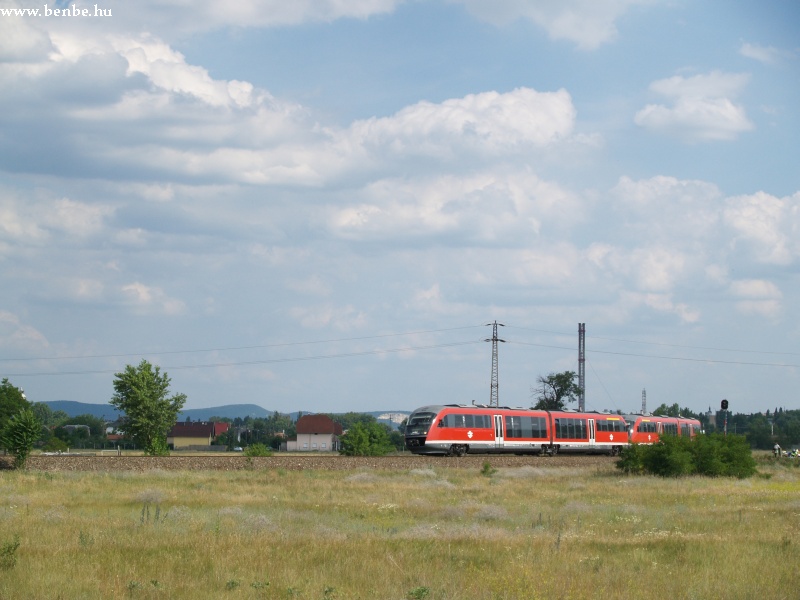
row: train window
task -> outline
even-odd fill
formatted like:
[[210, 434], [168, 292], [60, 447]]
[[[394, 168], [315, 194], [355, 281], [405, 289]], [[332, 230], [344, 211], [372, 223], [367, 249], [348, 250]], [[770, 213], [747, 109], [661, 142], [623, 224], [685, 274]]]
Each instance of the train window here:
[[641, 433], [656, 433], [656, 422], [644, 421], [638, 424], [637, 431]]
[[680, 426], [680, 435], [683, 436], [688, 436], [690, 435], [689, 431], [689, 427], [687, 423], [682, 423]]
[[601, 420], [597, 421], [597, 430], [604, 432], [625, 432], [625, 425], [621, 419], [610, 419], [606, 420]]
[[521, 438], [522, 436], [521, 421], [520, 417], [506, 416], [505, 419], [505, 425], [506, 431], [505, 436], [509, 438]]
[[422, 435], [426, 434], [436, 415], [431, 412], [421, 412], [412, 414], [408, 421], [406, 428], [406, 435]]
[[440, 426], [450, 428], [476, 428], [491, 429], [491, 421], [489, 415], [471, 414], [449, 414], [442, 418]]

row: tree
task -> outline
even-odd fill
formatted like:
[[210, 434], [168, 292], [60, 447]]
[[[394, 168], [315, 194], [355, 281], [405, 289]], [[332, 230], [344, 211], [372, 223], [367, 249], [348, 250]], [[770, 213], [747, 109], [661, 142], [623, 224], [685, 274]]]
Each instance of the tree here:
[[14, 469], [23, 469], [34, 444], [39, 438], [41, 434], [41, 424], [30, 408], [24, 408], [10, 418], [0, 432], [0, 445], [11, 453], [15, 458]]
[[375, 423], [357, 423], [350, 428], [341, 438], [341, 454], [351, 456], [381, 456], [395, 450], [389, 438], [389, 428], [377, 422]]
[[566, 371], [561, 373], [551, 373], [545, 377], [540, 376], [537, 381], [539, 387], [531, 388], [532, 397], [536, 399], [537, 401], [533, 408], [544, 410], [563, 410], [567, 402], [572, 402], [577, 400], [581, 392], [581, 388], [575, 381], [577, 374], [572, 371]]
[[168, 431], [176, 422], [178, 415], [186, 401], [186, 394], [179, 394], [169, 397], [170, 378], [165, 373], [161, 375], [160, 368], [143, 359], [137, 367], [127, 365], [125, 371], [115, 374], [114, 391], [110, 404], [124, 413], [123, 426], [125, 433], [144, 449], [146, 455], [164, 455], [168, 453], [166, 438]]
[[30, 408], [30, 404], [27, 400], [22, 390], [11, 384], [7, 378], [4, 378], [0, 384], [0, 430], [2, 430], [11, 417], [18, 414], [20, 410]]

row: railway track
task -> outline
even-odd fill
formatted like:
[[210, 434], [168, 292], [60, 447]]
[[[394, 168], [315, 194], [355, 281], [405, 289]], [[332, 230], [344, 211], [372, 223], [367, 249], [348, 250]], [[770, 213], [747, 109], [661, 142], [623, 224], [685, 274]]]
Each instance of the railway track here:
[[[249, 458], [241, 455], [183, 456], [174, 454], [166, 457], [124, 456], [82, 456], [68, 455], [56, 456], [34, 455], [28, 458], [27, 470], [36, 471], [95, 471], [102, 472], [125, 471], [174, 470], [192, 471], [203, 470], [218, 470], [222, 471], [280, 469], [289, 471], [298, 470], [323, 470], [346, 471], [369, 470], [404, 470], [434, 468], [481, 469], [486, 461], [494, 468], [516, 468], [527, 466], [550, 469], [588, 467], [604, 468], [614, 464], [615, 459], [606, 455], [511, 456], [505, 455], [469, 455], [462, 457], [436, 457], [405, 455], [395, 455], [380, 457], [352, 457], [336, 455], [307, 455], [279, 454], [268, 457], [257, 457]], [[0, 468], [11, 468], [11, 457], [0, 457]]]

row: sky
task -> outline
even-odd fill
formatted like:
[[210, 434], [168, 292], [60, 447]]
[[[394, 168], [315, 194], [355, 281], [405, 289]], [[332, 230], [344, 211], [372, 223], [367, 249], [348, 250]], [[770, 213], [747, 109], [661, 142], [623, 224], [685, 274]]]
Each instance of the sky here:
[[172, 392], [187, 394], [186, 409], [250, 402], [279, 412], [409, 411], [428, 404], [490, 402], [493, 322], [498, 325], [498, 394], [501, 406], [531, 406], [538, 377], [578, 368], [578, 323], [586, 323], [586, 409], [634, 411], [672, 403], [702, 413], [728, 398], [733, 413], [800, 408], [800, 34], [800, 8], [794, 0], [261, 0], [127, 0], [58, 1], [0, 0], [0, 371], [32, 401], [72, 400], [105, 404], [112, 397], [114, 374], [145, 359], [169, 374]]

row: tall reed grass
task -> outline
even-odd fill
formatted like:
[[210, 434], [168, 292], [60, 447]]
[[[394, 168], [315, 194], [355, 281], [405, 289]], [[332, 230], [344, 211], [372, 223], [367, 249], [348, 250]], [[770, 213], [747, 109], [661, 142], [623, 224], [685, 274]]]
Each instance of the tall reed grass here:
[[0, 599], [221, 598], [501, 599], [797, 598], [800, 585], [797, 561], [800, 554], [800, 470], [764, 461], [757, 477], [746, 480], [687, 478], [624, 477], [610, 467], [586, 469], [531, 468], [501, 469], [492, 474], [446, 468], [446, 459], [440, 469], [342, 472], [257, 470], [233, 472], [67, 473], [0, 472], [0, 550], [7, 547], [13, 559], [0, 564]]

